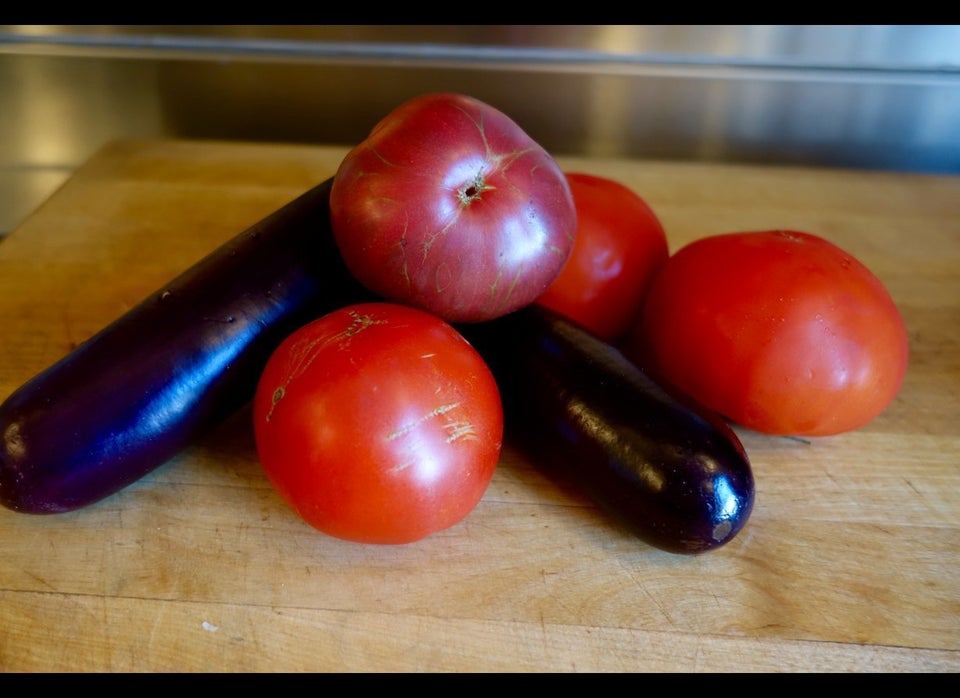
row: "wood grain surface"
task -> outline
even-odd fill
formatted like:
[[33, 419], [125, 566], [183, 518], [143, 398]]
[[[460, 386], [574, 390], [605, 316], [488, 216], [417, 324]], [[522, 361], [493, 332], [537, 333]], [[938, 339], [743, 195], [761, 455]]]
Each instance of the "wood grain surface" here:
[[[552, 481], [508, 447], [483, 501], [460, 525], [408, 546], [368, 546], [331, 539], [303, 524], [271, 489], [257, 462], [246, 407], [210, 435], [142, 480], [97, 505], [67, 514], [35, 516], [0, 509], [0, 671], [643, 672], [956, 672], [960, 660], [960, 177], [630, 160], [567, 159], [561, 166], [620, 179], [642, 195], [662, 218], [673, 250], [699, 236], [737, 230], [792, 228], [821, 234], [856, 255], [883, 280], [905, 315], [912, 359], [902, 391], [882, 416], [856, 432], [813, 440], [769, 437], [738, 429], [757, 477], [756, 509], [743, 532], [726, 547], [700, 556], [679, 556], [652, 549], [613, 526], [586, 498]], [[346, 149], [198, 141], [126, 141], [106, 146], [0, 245], [0, 399], [223, 242], [334, 173]]]

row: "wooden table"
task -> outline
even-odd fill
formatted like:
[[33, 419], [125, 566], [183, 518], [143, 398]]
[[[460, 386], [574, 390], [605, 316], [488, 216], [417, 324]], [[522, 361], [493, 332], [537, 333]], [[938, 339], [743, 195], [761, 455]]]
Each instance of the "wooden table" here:
[[[558, 486], [508, 448], [485, 497], [463, 523], [417, 544], [392, 548], [352, 544], [324, 536], [300, 521], [275, 494], [257, 465], [247, 408], [199, 443], [137, 483], [97, 505], [69, 514], [34, 516], [0, 509], [0, 670], [9, 671], [894, 671], [958, 671], [960, 661], [960, 178], [829, 170], [561, 158], [562, 166], [618, 178], [644, 196], [661, 217], [673, 249], [699, 236], [736, 230], [782, 227], [813, 231], [843, 246], [873, 269], [898, 301], [910, 330], [911, 364], [901, 394], [879, 418], [857, 432], [812, 441], [770, 437], [738, 430], [753, 463], [757, 487], [755, 511], [743, 532], [726, 547], [694, 558], [660, 552], [615, 529], [586, 499]], [[208, 142], [119, 142], [105, 147], [0, 245], [0, 399], [209, 251], [334, 172], [345, 149]]]

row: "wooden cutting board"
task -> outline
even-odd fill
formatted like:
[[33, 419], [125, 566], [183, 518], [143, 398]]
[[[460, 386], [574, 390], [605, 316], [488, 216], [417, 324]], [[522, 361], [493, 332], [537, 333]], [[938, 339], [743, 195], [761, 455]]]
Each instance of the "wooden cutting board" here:
[[[352, 544], [324, 536], [300, 521], [274, 493], [258, 466], [246, 408], [201, 442], [132, 486], [87, 510], [40, 517], [0, 509], [0, 671], [958, 671], [960, 662], [960, 178], [851, 171], [561, 158], [561, 166], [620, 179], [646, 198], [664, 222], [673, 249], [699, 236], [736, 230], [790, 228], [818, 233], [854, 253], [883, 280], [900, 306], [910, 331], [911, 363], [903, 390], [886, 412], [859, 431], [817, 440], [775, 438], [737, 429], [753, 463], [757, 488], [755, 511], [743, 532], [724, 548], [693, 558], [658, 551], [619, 531], [580, 494], [560, 487], [508, 448], [482, 503], [461, 524], [416, 544], [394, 547]], [[214, 142], [115, 142], [102, 150], [0, 245], [0, 399], [224, 241], [334, 173], [346, 149]]]

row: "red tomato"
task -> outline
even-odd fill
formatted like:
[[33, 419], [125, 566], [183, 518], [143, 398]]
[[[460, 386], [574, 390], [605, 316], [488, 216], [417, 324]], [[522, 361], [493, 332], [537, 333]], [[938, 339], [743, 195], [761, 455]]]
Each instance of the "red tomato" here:
[[908, 361], [908, 337], [900, 312], [880, 280], [853, 256], [820, 237], [795, 231], [766, 231], [711, 236], [693, 242], [675, 253], [651, 283], [641, 321], [626, 350], [634, 358], [699, 401], [743, 426], [768, 434], [822, 436], [853, 430], [869, 422], [888, 406], [901, 387]]
[[431, 311], [449, 321], [471, 322], [491, 319], [532, 302], [557, 275], [570, 253], [576, 230], [576, 211], [568, 184], [555, 160], [513, 121], [495, 108], [470, 97], [444, 93], [424, 95], [402, 104], [380, 121], [367, 138], [346, 155], [335, 176], [330, 197], [332, 231], [349, 270], [369, 290], [387, 299]]
[[667, 239], [659, 219], [645, 201], [631, 189], [614, 180], [583, 173], [567, 173], [577, 212], [578, 228], [572, 252], [558, 276], [538, 299], [538, 303], [578, 322], [600, 338], [610, 342], [618, 338], [637, 320], [647, 287], [654, 273], [666, 262], [668, 255]]
[[436, 316], [414, 308], [386, 303], [364, 303], [342, 308], [304, 326], [281, 343], [267, 363], [257, 387], [253, 407], [256, 448], [265, 472], [282, 497], [306, 522], [327, 534], [352, 541], [387, 544], [410, 543], [458, 523], [477, 505], [492, 478], [500, 453], [504, 425], [498, 387], [484, 360], [456, 330]]

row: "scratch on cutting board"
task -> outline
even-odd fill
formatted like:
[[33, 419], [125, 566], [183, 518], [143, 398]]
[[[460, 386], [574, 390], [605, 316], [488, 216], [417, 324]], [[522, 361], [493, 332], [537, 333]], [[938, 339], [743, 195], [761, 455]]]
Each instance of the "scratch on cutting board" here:
[[208, 622], [208, 621], [204, 620], [201, 625], [204, 630], [211, 632], [217, 632], [219, 629], [219, 627]]

